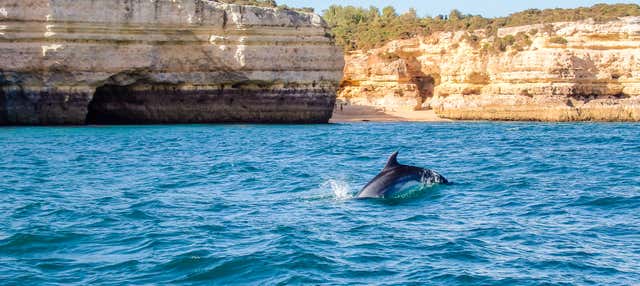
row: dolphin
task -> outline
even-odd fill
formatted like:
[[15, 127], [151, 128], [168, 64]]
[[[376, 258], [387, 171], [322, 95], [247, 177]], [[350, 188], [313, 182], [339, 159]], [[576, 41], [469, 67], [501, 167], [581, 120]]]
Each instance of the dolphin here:
[[359, 199], [374, 198], [393, 198], [412, 190], [418, 190], [422, 188], [436, 184], [450, 184], [446, 178], [434, 171], [417, 167], [399, 164], [397, 160], [398, 152], [394, 152], [390, 157], [384, 169], [355, 196]]

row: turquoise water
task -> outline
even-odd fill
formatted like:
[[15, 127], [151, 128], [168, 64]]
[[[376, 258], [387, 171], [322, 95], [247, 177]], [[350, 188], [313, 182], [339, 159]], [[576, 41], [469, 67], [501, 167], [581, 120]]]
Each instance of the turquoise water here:
[[[391, 124], [366, 123], [306, 126], [229, 125], [31, 128], [0, 128], [0, 284], [122, 285], [127, 284], [351, 284], [522, 285], [559, 284], [628, 285], [640, 282], [640, 124], [584, 124], [494, 123]], [[445, 175], [455, 185], [435, 187], [406, 200], [384, 201], [355, 200], [351, 197], [384, 166], [388, 154], [400, 149], [400, 162], [431, 168]]]

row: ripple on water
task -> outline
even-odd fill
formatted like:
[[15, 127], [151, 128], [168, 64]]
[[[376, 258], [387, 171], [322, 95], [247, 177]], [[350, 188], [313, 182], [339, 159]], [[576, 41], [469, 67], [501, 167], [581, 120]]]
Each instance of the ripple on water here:
[[17, 233], [7, 238], [0, 241], [0, 253], [7, 253], [8, 255], [27, 256], [42, 254], [47, 252], [56, 250], [64, 247], [69, 243], [78, 242], [85, 239], [90, 236], [84, 234], [62, 231], [50, 232], [41, 234], [25, 233]]
[[589, 195], [580, 197], [570, 205], [575, 206], [581, 206], [601, 208], [607, 209], [614, 208], [629, 208], [633, 209], [640, 206], [640, 196], [633, 196], [629, 197], [623, 196], [614, 196], [602, 197], [588, 196]]
[[[0, 279], [7, 284], [113, 285], [130, 284], [255, 284], [460, 285], [632, 285], [640, 280], [640, 188], [640, 147], [640, 124], [618, 124], [476, 123], [339, 124], [308, 126], [207, 125], [32, 128], [0, 128], [0, 214]], [[432, 187], [402, 200], [353, 200], [358, 190], [382, 169], [389, 154], [399, 149], [401, 162], [437, 170], [456, 184]]]

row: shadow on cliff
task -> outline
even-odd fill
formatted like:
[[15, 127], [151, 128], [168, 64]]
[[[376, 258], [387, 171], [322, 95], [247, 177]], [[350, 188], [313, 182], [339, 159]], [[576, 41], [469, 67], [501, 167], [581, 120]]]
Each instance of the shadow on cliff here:
[[[574, 107], [573, 101], [577, 101], [583, 104], [587, 104], [591, 101], [601, 99], [612, 99], [617, 100], [630, 98], [630, 96], [621, 92], [614, 94], [608, 93], [610, 82], [603, 82], [598, 80], [598, 67], [590, 57], [582, 58], [575, 55], [571, 57], [572, 70], [562, 70], [558, 71], [565, 77], [570, 77], [575, 83], [567, 92], [566, 96], [570, 98], [567, 102], [567, 106]], [[613, 75], [611, 81], [618, 82], [619, 76]]]
[[425, 74], [422, 70], [422, 66], [420, 62], [414, 57], [408, 57], [404, 58], [410, 78], [410, 82], [416, 85], [420, 98], [420, 103], [414, 108], [417, 110], [423, 109], [423, 104], [429, 99], [433, 97], [436, 83], [436, 79], [431, 75]]

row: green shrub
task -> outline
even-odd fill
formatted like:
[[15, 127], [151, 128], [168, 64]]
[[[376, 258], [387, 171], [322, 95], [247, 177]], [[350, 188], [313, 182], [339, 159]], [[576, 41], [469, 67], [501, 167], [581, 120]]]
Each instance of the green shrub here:
[[511, 35], [507, 35], [507, 36], [501, 38], [497, 38], [495, 39], [493, 44], [494, 50], [498, 52], [502, 52], [506, 51], [508, 47], [513, 45], [516, 41], [515, 37]]
[[564, 45], [568, 43], [568, 42], [565, 38], [558, 36], [556, 36], [549, 39], [549, 42], [555, 44], [560, 44]]
[[248, 5], [264, 7], [269, 7], [273, 8], [277, 7], [277, 4], [275, 0], [222, 0], [218, 1], [221, 2], [231, 4]]
[[278, 5], [275, 0], [217, 0], [220, 2], [231, 4], [248, 5], [261, 7], [276, 8], [283, 10], [290, 10], [308, 13], [314, 13], [314, 8], [307, 7], [297, 8], [293, 8], [286, 5]]
[[465, 33], [462, 38], [462, 40], [467, 42], [470, 45], [475, 48], [477, 48], [479, 47], [481, 42], [481, 38], [478, 36], [474, 34], [469, 33]]

